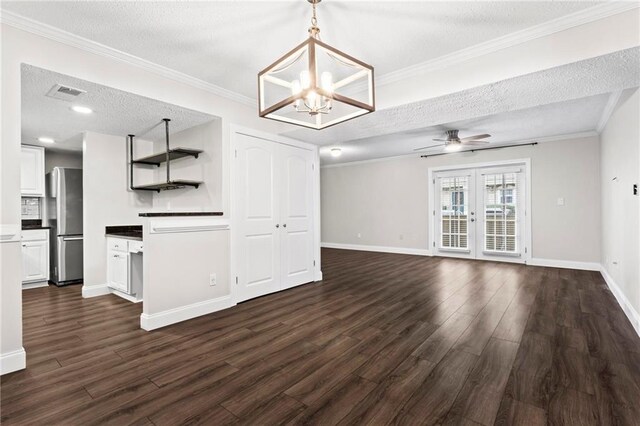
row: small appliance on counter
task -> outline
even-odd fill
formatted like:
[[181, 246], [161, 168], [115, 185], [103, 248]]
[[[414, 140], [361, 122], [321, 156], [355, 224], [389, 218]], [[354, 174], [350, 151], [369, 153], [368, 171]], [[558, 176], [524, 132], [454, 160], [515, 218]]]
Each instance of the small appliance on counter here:
[[83, 277], [83, 194], [82, 169], [77, 169], [56, 167], [46, 175], [46, 196], [48, 225], [51, 227], [50, 238], [51, 243], [50, 248], [50, 280], [59, 286], [82, 281]]

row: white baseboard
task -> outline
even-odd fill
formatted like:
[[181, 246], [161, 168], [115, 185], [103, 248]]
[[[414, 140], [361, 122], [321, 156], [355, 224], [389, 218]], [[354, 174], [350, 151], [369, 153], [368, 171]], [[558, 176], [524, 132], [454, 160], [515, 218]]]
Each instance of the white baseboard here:
[[106, 295], [111, 293], [109, 287], [105, 283], [100, 285], [83, 285], [82, 290], [82, 298], [88, 298]]
[[40, 281], [36, 282], [24, 283], [22, 285], [22, 290], [34, 289], [35, 288], [48, 287], [48, 281]]
[[431, 251], [427, 249], [408, 248], [396, 247], [378, 246], [366, 245], [346, 244], [322, 242], [320, 247], [329, 248], [351, 250], [375, 252], [416, 255], [425, 256], [432, 256]]
[[560, 268], [583, 270], [596, 271], [600, 271], [601, 268], [599, 263], [589, 262], [568, 261], [562, 260], [550, 259], [532, 258], [527, 261], [527, 265], [534, 266], [540, 266]]
[[600, 272], [608, 286], [635, 330], [640, 337], [640, 315], [634, 308], [623, 292], [603, 266], [602, 265]]
[[26, 368], [26, 353], [23, 347], [21, 349], [8, 353], [0, 354], [0, 375], [2, 375], [16, 371], [21, 370]]
[[234, 306], [235, 304], [232, 300], [231, 295], [221, 297], [176, 308], [153, 314], [141, 314], [140, 319], [141, 328], [145, 330], [149, 331], [208, 314]]

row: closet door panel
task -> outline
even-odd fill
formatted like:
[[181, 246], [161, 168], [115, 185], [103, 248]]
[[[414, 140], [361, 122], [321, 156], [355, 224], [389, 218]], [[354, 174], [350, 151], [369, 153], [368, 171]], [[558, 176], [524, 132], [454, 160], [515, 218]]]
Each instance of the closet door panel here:
[[280, 144], [280, 179], [279, 188], [281, 195], [281, 202], [280, 206], [282, 227], [281, 232], [281, 262], [282, 288], [287, 288], [313, 281], [313, 253], [313, 153], [308, 150]]
[[238, 135], [236, 167], [236, 213], [239, 235], [238, 248], [238, 297], [240, 301], [256, 297], [280, 290], [280, 265], [279, 194], [276, 188], [278, 179], [277, 174], [278, 158], [277, 145], [264, 140], [244, 135]]

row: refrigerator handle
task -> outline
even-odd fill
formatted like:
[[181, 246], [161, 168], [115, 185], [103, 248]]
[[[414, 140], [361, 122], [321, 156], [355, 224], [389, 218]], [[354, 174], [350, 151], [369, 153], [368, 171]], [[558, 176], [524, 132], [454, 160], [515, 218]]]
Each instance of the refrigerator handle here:
[[63, 241], [72, 241], [83, 240], [83, 236], [76, 236], [72, 237], [63, 237]]

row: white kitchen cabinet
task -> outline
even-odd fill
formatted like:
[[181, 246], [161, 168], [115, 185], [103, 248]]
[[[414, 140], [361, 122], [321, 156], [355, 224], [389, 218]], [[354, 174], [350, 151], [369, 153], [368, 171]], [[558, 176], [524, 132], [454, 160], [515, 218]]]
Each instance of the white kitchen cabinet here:
[[127, 293], [129, 293], [129, 256], [128, 252], [122, 252], [113, 250], [109, 250], [108, 253], [107, 270], [108, 282], [108, 286], [117, 290]]
[[116, 290], [115, 294], [131, 301], [138, 302], [142, 300], [142, 259], [143, 243], [142, 241], [113, 237], [107, 237], [107, 284], [111, 289]]
[[28, 284], [38, 283], [47, 284], [49, 277], [49, 231], [46, 229], [40, 229], [36, 230], [26, 230], [22, 231], [22, 282]]
[[44, 197], [45, 193], [45, 155], [44, 148], [40, 147], [25, 145], [21, 145], [21, 196]]

